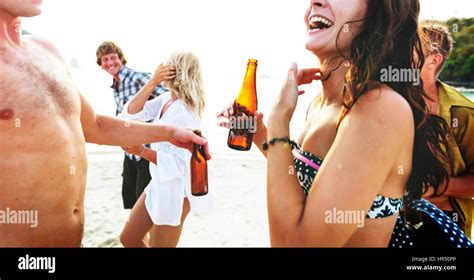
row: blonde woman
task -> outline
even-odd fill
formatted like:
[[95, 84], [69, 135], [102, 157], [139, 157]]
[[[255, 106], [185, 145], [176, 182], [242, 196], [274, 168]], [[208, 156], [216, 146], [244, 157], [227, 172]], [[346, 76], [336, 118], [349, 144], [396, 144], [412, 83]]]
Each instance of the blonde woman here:
[[[129, 219], [124, 228], [120, 237], [122, 244], [126, 247], [177, 247], [182, 230], [183, 224], [190, 210], [198, 214], [209, 210], [211, 202], [209, 196], [201, 197], [193, 197], [190, 190], [190, 165], [191, 153], [187, 150], [178, 148], [167, 142], [151, 144], [151, 149], [144, 146], [127, 147], [123, 148], [128, 152], [139, 156], [150, 161], [150, 172], [152, 179], [132, 210]], [[156, 70], [150, 82], [130, 101], [125, 106], [121, 117], [136, 121], [151, 121], [156, 124], [172, 125], [195, 129], [200, 128], [200, 120], [205, 104], [205, 96], [199, 60], [194, 54], [188, 52], [184, 53], [174, 53], [165, 65], [160, 65]], [[162, 82], [170, 91], [148, 102], [148, 100], [154, 89]], [[149, 240], [145, 240], [146, 233], [150, 233]]]

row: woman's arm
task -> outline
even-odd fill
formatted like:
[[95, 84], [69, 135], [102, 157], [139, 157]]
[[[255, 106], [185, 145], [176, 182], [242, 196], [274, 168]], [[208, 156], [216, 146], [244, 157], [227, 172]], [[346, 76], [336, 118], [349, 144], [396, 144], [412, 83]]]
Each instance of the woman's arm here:
[[145, 104], [149, 99], [156, 87], [164, 81], [172, 80], [175, 76], [175, 72], [174, 67], [170, 66], [164, 66], [161, 64], [155, 71], [150, 81], [131, 99], [128, 105], [128, 114], [136, 114], [143, 110]]
[[253, 138], [253, 142], [258, 148], [262, 154], [265, 158], [267, 157], [267, 153], [268, 152], [263, 149], [263, 145], [267, 140], [267, 128], [263, 121], [263, 114], [259, 112], [257, 112], [257, 132], [259, 133], [254, 134]]
[[157, 165], [157, 152], [147, 147], [146, 147], [144, 151], [143, 152], [140, 157], [156, 165]]
[[142, 145], [133, 145], [135, 146], [122, 147], [123, 150], [129, 154], [138, 156], [156, 165], [156, 151], [154, 151], [147, 147]]
[[[289, 246], [306, 247], [336, 247], [343, 246], [357, 229], [357, 223], [331, 224], [327, 219], [335, 210], [350, 211], [349, 213], [358, 214], [363, 217], [382, 187], [399, 154], [413, 136], [413, 123], [411, 110], [408, 104], [396, 93], [391, 94], [376, 92], [369, 92], [355, 105], [339, 129], [337, 136], [314, 181], [311, 192], [305, 197], [294, 172], [289, 172], [289, 168], [294, 167], [291, 150], [282, 144], [272, 145], [268, 151], [267, 188], [268, 210], [272, 246], [283, 247]], [[289, 125], [298, 97], [297, 83], [291, 78], [296, 72], [296, 66], [289, 72], [289, 79], [275, 105], [269, 120], [268, 133], [269, 139], [289, 136]]]

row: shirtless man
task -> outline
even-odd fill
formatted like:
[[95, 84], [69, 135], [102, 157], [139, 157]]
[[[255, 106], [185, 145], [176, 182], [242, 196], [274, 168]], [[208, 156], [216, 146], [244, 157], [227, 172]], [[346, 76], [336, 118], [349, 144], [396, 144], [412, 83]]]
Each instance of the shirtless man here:
[[85, 141], [97, 144], [119, 146], [129, 146], [162, 141], [168, 141], [182, 148], [190, 148], [194, 142], [205, 146], [207, 151], [207, 141], [196, 136], [192, 131], [173, 127], [134, 123], [127, 123], [121, 120], [95, 114], [89, 104], [79, 93], [70, 76], [66, 65], [53, 45], [39, 38], [21, 35], [21, 17], [32, 17], [40, 14], [42, 0], [0, 0], [0, 199], [0, 210], [17, 211], [35, 211], [38, 215], [37, 228], [28, 224], [0, 223], [0, 247], [79, 247], [83, 236], [84, 214], [83, 203], [86, 183], [87, 163]]

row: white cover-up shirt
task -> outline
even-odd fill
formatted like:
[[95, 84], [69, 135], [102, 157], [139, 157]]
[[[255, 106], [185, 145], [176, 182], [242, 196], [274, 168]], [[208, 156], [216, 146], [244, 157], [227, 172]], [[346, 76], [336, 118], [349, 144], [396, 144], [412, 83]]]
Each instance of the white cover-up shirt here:
[[[192, 154], [187, 150], [179, 148], [168, 142], [151, 143], [151, 149], [157, 152], [157, 164], [150, 163], [150, 173], [152, 178], [149, 184], [145, 190], [146, 197], [145, 204], [150, 217], [155, 225], [180, 226], [184, 199], [186, 197], [189, 199], [191, 210], [194, 214], [203, 214], [207, 212], [212, 208], [213, 201], [211, 194], [201, 197], [196, 197], [191, 194], [190, 162]], [[188, 109], [184, 103], [179, 99], [173, 102], [160, 119], [164, 105], [171, 99], [171, 94], [168, 92], [150, 101], [146, 102], [142, 111], [135, 114], [128, 114], [129, 101], [125, 106], [120, 117], [131, 120], [144, 122], [151, 121], [155, 124], [171, 125], [194, 129], [200, 128], [200, 121], [197, 115]]]

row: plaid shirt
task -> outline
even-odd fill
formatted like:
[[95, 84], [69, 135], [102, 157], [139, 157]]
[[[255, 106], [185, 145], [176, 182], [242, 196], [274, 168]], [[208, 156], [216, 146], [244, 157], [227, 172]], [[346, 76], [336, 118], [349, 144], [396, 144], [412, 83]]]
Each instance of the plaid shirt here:
[[[151, 79], [151, 73], [143, 72], [136, 71], [124, 65], [119, 72], [118, 77], [119, 75], [120, 85], [114, 78], [111, 88], [113, 89], [114, 97], [116, 104], [116, 115], [121, 113], [125, 104], [147, 84]], [[160, 85], [155, 88], [150, 99], [150, 100], [168, 91], [168, 90]], [[141, 161], [140, 157], [131, 155], [127, 153], [126, 154], [131, 160], [134, 156], [137, 161]]]
[[[114, 97], [116, 104], [116, 115], [121, 113], [125, 104], [147, 84], [151, 79], [151, 73], [143, 72], [136, 71], [130, 68], [123, 66], [118, 75], [119, 76], [120, 84], [114, 79], [111, 88], [113, 89]], [[158, 96], [168, 91], [160, 85], [151, 93], [153, 98]]]

